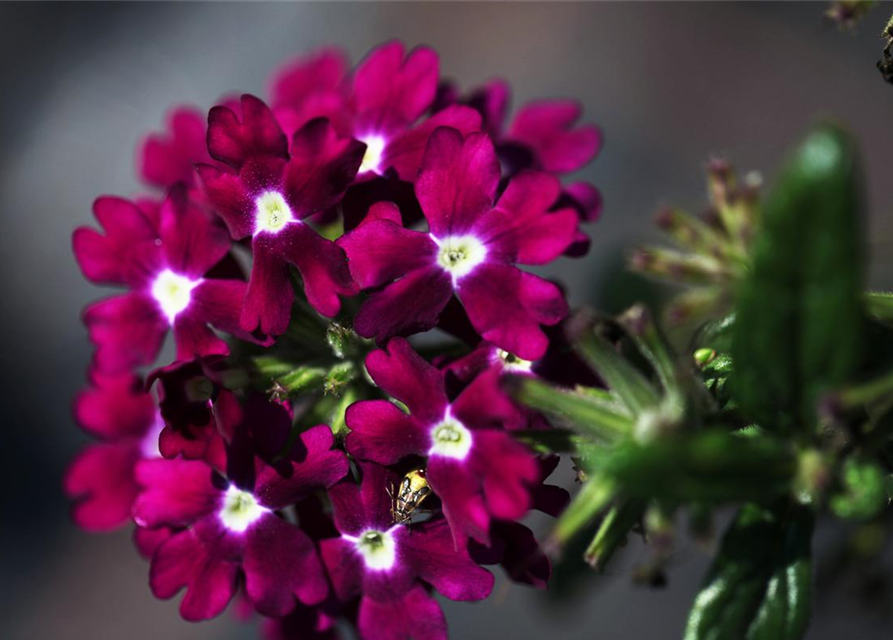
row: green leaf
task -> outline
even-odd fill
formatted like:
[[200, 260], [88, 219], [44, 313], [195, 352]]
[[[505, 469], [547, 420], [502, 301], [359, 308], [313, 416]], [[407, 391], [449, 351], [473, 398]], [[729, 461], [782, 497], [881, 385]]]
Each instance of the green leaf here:
[[616, 550], [625, 543], [630, 530], [641, 520], [645, 510], [645, 502], [640, 500], [623, 500], [609, 510], [599, 527], [586, 550], [584, 556], [585, 561], [598, 571], [603, 571]]
[[701, 501], [711, 503], [742, 500], [767, 501], [789, 492], [797, 470], [797, 461], [792, 448], [782, 441], [769, 435], [749, 437], [730, 433], [726, 430], [717, 429], [690, 434], [679, 434], [645, 443], [628, 442], [602, 453], [586, 463], [597, 473], [614, 480], [626, 495], [645, 499], [652, 498], [669, 501]]
[[813, 430], [816, 398], [824, 389], [846, 382], [856, 369], [860, 358], [862, 261], [860, 235], [860, 193], [855, 144], [846, 132], [827, 124], [813, 131], [788, 162], [765, 206], [763, 224], [754, 243], [752, 270], [739, 290], [732, 354], [735, 365], [734, 391], [741, 407], [768, 430], [805, 434]]
[[860, 520], [866, 520], [875, 516], [883, 509], [887, 502], [887, 475], [881, 467], [872, 462], [858, 460], [850, 458], [844, 464], [841, 476], [842, 484], [842, 490], [831, 497], [829, 504], [832, 511], [841, 518]]
[[630, 415], [615, 402], [601, 393], [579, 392], [559, 388], [535, 378], [517, 376], [512, 378], [508, 386], [511, 394], [514, 398], [532, 408], [542, 412], [556, 424], [604, 440], [613, 440], [628, 434], [632, 430], [633, 421]]
[[798, 640], [805, 633], [810, 613], [812, 570], [810, 543], [814, 524], [813, 514], [806, 507], [790, 506], [770, 510], [754, 505], [747, 505], [742, 508], [724, 536], [720, 549], [691, 611], [684, 636], [686, 640]]
[[660, 397], [654, 386], [627, 360], [617, 351], [615, 347], [591, 330], [582, 336], [576, 345], [581, 355], [605, 381], [608, 387], [620, 400], [632, 414], [637, 415], [643, 411], [654, 408], [660, 403]]

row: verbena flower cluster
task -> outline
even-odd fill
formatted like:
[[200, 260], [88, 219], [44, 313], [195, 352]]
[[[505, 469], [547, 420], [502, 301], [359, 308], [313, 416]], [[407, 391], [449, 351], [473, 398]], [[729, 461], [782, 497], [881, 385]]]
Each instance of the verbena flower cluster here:
[[[562, 384], [591, 383], [592, 374], [569, 352], [560, 330], [569, 308], [560, 286], [521, 268], [586, 253], [588, 240], [580, 225], [598, 217], [601, 197], [588, 183], [563, 184], [561, 176], [585, 166], [599, 151], [600, 132], [579, 122], [580, 107], [566, 100], [525, 104], [509, 119], [509, 89], [500, 80], [466, 93], [440, 77], [437, 53], [392, 42], [375, 49], [352, 71], [339, 50], [326, 49], [292, 61], [274, 74], [266, 101], [251, 94], [225, 99], [206, 114], [186, 106], [172, 110], [165, 131], [147, 136], [138, 149], [139, 173], [149, 194], [130, 199], [102, 195], [93, 206], [99, 228], [76, 229], [73, 250], [87, 280], [123, 290], [88, 306], [82, 316], [95, 349], [86, 388], [75, 401], [76, 422], [99, 440], [77, 456], [65, 480], [77, 524], [89, 530], [110, 530], [133, 520], [137, 549], [152, 562], [148, 581], [155, 596], [168, 599], [186, 589], [179, 609], [186, 620], [215, 618], [235, 598], [266, 618], [269, 637], [333, 637], [344, 620], [368, 639], [446, 637], [446, 622], [433, 593], [464, 602], [488, 597], [495, 579], [482, 565], [501, 564], [512, 580], [543, 588], [550, 577], [550, 563], [522, 519], [533, 508], [555, 516], [569, 500], [565, 490], [545, 483], [558, 459], [536, 454], [517, 437], [518, 432], [551, 428], [543, 416], [515, 404], [504, 391], [504, 374], [540, 376]], [[168, 333], [175, 345], [173, 361], [160, 367], [159, 358]], [[407, 341], [407, 337], [438, 329], [437, 340]]]

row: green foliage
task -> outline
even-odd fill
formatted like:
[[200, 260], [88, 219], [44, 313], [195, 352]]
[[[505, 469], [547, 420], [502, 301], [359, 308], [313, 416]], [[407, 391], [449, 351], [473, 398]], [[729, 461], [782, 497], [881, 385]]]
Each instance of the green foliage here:
[[695, 601], [685, 631], [685, 640], [796, 640], [805, 633], [810, 611], [812, 568], [810, 548], [814, 517], [808, 509], [785, 504], [774, 509], [768, 509], [754, 505], [744, 505], [727, 531], [702, 589]]
[[767, 429], [784, 433], [811, 434], [815, 428], [815, 406], [819, 393], [849, 380], [859, 364], [862, 320], [860, 301], [862, 281], [860, 230], [860, 189], [854, 140], [840, 129], [827, 124], [813, 131], [788, 162], [764, 207], [762, 227], [754, 243], [752, 270], [741, 286], [737, 302], [732, 354], [735, 365], [734, 392], [741, 407]]

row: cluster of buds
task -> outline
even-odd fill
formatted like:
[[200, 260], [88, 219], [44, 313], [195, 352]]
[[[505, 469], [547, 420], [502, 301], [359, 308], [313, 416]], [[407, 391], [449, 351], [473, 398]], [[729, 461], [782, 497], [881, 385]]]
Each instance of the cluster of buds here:
[[[580, 225], [598, 217], [601, 197], [589, 183], [563, 183], [562, 176], [586, 165], [600, 150], [600, 132], [577, 123], [581, 107], [567, 100], [526, 104], [508, 121], [509, 88], [498, 80], [466, 94], [440, 77], [437, 53], [392, 42], [375, 49], [352, 71], [342, 52], [330, 48], [290, 62], [273, 76], [267, 101], [253, 95], [225, 98], [205, 115], [190, 106], [172, 110], [167, 130], [147, 136], [139, 148], [139, 175], [156, 192], [129, 199], [100, 196], [93, 209], [101, 230], [84, 227], [74, 231], [73, 250], [87, 280], [126, 291], [87, 306], [82, 317], [96, 351], [74, 412], [79, 425], [100, 440], [76, 457], [65, 480], [76, 523], [89, 530], [110, 530], [133, 521], [137, 548], [151, 563], [149, 582], [155, 596], [168, 599], [186, 589], [179, 609], [186, 620], [215, 618], [236, 598], [265, 618], [269, 637], [333, 637], [344, 620], [367, 639], [446, 637], [446, 622], [433, 594], [473, 602], [488, 597], [495, 578], [483, 565], [501, 564], [513, 581], [544, 587], [551, 567], [532, 532], [521, 521], [532, 508], [557, 516], [569, 500], [566, 490], [545, 483], [559, 459], [527, 446], [519, 434], [553, 429], [544, 415], [517, 404], [504, 390], [506, 376], [548, 380], [558, 385], [596, 384], [593, 372], [566, 346], [561, 326], [570, 310], [558, 285], [520, 268], [584, 254], [589, 242]], [[411, 343], [407, 338], [436, 329], [449, 340]], [[174, 361], [158, 362], [168, 335], [174, 343]]]
[[708, 181], [709, 206], [700, 217], [675, 208], [664, 209], [657, 214], [656, 224], [677, 248], [649, 247], [635, 250], [629, 258], [630, 267], [635, 271], [671, 284], [685, 286], [687, 290], [674, 298], [666, 308], [667, 322], [672, 325], [700, 321], [725, 315], [731, 309], [735, 285], [747, 272], [751, 244], [760, 216], [760, 189], [762, 180], [758, 173], [750, 173], [740, 182], [732, 167], [724, 160], [712, 160], [708, 167]]

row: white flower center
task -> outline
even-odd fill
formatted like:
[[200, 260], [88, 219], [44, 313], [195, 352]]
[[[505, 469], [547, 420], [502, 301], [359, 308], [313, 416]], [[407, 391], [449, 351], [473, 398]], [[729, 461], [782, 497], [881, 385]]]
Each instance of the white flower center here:
[[171, 323], [179, 313], [187, 308], [191, 300], [191, 292], [202, 280], [194, 281], [167, 269], [158, 274], [151, 288], [151, 293]]
[[462, 424], [450, 416], [448, 411], [443, 421], [435, 425], [430, 431], [433, 443], [429, 451], [429, 455], [447, 457], [462, 460], [468, 455], [472, 445], [472, 433]]
[[472, 272], [485, 258], [487, 254], [486, 246], [474, 236], [466, 235], [462, 236], [449, 236], [443, 239], [432, 238], [439, 247], [437, 261], [440, 266], [453, 276], [454, 281]]
[[274, 191], [265, 191], [255, 199], [256, 206], [255, 235], [262, 232], [277, 233], [283, 229], [288, 223], [295, 221], [291, 210], [281, 193]]
[[354, 543], [363, 558], [366, 568], [377, 571], [385, 571], [392, 568], [396, 560], [396, 542], [392, 533], [393, 529], [386, 531], [369, 530], [364, 532], [357, 538], [349, 536], [343, 536]]
[[525, 373], [530, 372], [533, 364], [533, 361], [524, 360], [513, 354], [502, 349], [497, 349], [497, 356], [503, 363], [503, 369], [508, 371], [521, 372]]
[[362, 140], [366, 145], [366, 150], [359, 168], [358, 173], [360, 174], [371, 171], [378, 173], [380, 170], [380, 166], [383, 159], [383, 154], [386, 144], [385, 139], [379, 136], [369, 136]]
[[241, 533], [247, 530], [249, 526], [269, 511], [260, 505], [252, 494], [231, 485], [227, 490], [224, 496], [223, 505], [219, 513], [222, 523], [230, 530]]

